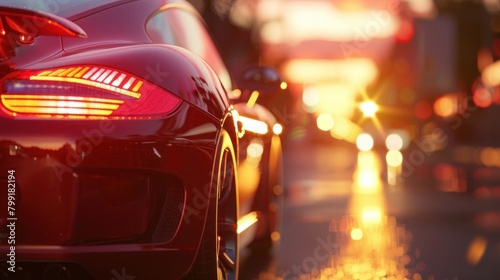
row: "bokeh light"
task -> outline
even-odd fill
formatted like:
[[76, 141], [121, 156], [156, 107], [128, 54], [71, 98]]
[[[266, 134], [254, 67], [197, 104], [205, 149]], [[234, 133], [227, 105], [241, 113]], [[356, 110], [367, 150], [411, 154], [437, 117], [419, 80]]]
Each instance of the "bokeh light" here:
[[486, 108], [493, 104], [493, 98], [491, 93], [486, 89], [487, 88], [482, 87], [474, 91], [473, 96], [472, 98], [475, 105], [482, 108]]
[[311, 87], [306, 87], [303, 92], [302, 96], [302, 100], [308, 112], [314, 112], [314, 109], [318, 104], [320, 100], [320, 96], [318, 91], [315, 88]]
[[386, 156], [386, 160], [387, 164], [391, 167], [398, 167], [402, 165], [403, 160], [403, 156], [401, 152], [397, 150], [391, 150], [387, 152]]
[[375, 207], [377, 208], [373, 208], [363, 209], [362, 212], [362, 222], [365, 224], [380, 224], [382, 221], [382, 211], [380, 207]]
[[281, 124], [277, 123], [275, 124], [274, 124], [272, 129], [274, 134], [279, 135], [283, 132], [283, 126]]
[[362, 111], [365, 117], [371, 117], [375, 116], [375, 115], [378, 110], [378, 106], [375, 102], [371, 101], [364, 101], [366, 102], [362, 102], [359, 107], [361, 111]]
[[386, 146], [388, 150], [401, 150], [403, 147], [403, 143], [404, 143], [402, 138], [400, 135], [393, 133], [395, 134], [391, 134], [386, 137]]
[[363, 237], [363, 233], [361, 229], [357, 228], [353, 228], [351, 231], [350, 235], [351, 235], [352, 240], [361, 240]]
[[432, 108], [428, 101], [424, 100], [420, 101], [415, 105], [415, 115], [420, 119], [424, 119], [422, 120], [429, 119], [432, 115]]
[[259, 158], [262, 156], [263, 152], [264, 149], [262, 144], [261, 143], [257, 141], [254, 141], [248, 145], [247, 149], [247, 153], [249, 157], [254, 158]]
[[356, 142], [357, 148], [361, 151], [369, 151], [373, 148], [374, 144], [374, 140], [372, 136], [370, 134], [366, 133], [363, 133], [357, 136]]
[[320, 114], [317, 118], [316, 123], [317, 121], [317, 126], [320, 130], [327, 131], [331, 130], [334, 126], [334, 120], [332, 116], [328, 114]]
[[339, 116], [334, 116], [334, 127], [329, 131], [332, 137], [340, 140], [344, 140], [351, 143], [355, 143], [358, 135], [362, 132], [362, 128], [358, 125], [345, 117]]
[[457, 97], [453, 94], [449, 94], [442, 96], [434, 102], [434, 112], [439, 116], [444, 118], [448, 118], [453, 116], [458, 113], [457, 104]]
[[466, 257], [468, 263], [473, 266], [477, 265], [482, 258], [486, 250], [488, 244], [487, 239], [481, 236], [478, 236], [472, 240], [468, 248], [467, 254]]

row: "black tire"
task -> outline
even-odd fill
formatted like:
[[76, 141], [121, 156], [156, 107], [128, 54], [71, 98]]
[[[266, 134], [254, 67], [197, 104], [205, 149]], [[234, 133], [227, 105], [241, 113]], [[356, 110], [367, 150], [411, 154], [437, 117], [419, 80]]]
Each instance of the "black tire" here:
[[269, 250], [275, 246], [279, 242], [281, 230], [281, 224], [283, 201], [283, 166], [282, 149], [280, 137], [276, 135], [270, 140], [268, 154], [266, 154], [263, 160], [268, 163], [266, 170], [261, 179], [261, 184], [259, 192], [260, 197], [266, 201], [263, 204], [265, 208], [258, 209], [262, 215], [259, 217], [258, 234], [249, 246], [255, 250]]
[[216, 187], [217, 195], [211, 196], [203, 238], [201, 243], [194, 267], [187, 279], [223, 279], [232, 280], [238, 278], [239, 257], [237, 228], [238, 210], [237, 194], [236, 165], [235, 154], [232, 142], [227, 132], [223, 131], [217, 151], [217, 160], [215, 164], [214, 180]]

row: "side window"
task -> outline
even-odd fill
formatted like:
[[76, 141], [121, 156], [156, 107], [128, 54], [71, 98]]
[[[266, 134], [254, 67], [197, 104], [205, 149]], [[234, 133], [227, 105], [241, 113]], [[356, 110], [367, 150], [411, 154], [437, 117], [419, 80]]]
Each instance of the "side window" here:
[[179, 41], [176, 36], [172, 28], [173, 24], [172, 25], [173, 19], [169, 17], [169, 13], [165, 12], [161, 12], [150, 18], [146, 24], [146, 31], [148, 35], [154, 43], [168, 44], [173, 45], [178, 45]]
[[161, 12], [154, 16], [147, 22], [146, 27], [149, 36], [155, 43], [159, 43], [175, 45], [185, 48], [195, 53], [203, 58], [214, 70], [220, 79], [226, 90], [231, 91], [232, 87], [231, 79], [229, 73], [214, 44], [211, 37], [201, 21], [193, 14], [190, 11], [179, 8], [172, 7]]

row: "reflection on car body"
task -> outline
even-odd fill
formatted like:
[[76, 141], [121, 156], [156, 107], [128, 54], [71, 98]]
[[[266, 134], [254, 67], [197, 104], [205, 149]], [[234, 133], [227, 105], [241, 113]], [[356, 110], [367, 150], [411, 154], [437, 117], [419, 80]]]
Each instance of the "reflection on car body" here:
[[[37, 2], [9, 0], [0, 7], [1, 52], [0, 57], [1, 98], [0, 111], [0, 181], [2, 186], [13, 185], [11, 194], [0, 202], [1, 209], [13, 206], [13, 214], [0, 211], [1, 251], [13, 251], [15, 256], [2, 255], [1, 274], [9, 279], [110, 279], [124, 277], [147, 279], [173, 278], [212, 279], [235, 279], [238, 275], [238, 251], [243, 245], [269, 249], [279, 238], [277, 202], [281, 193], [281, 143], [279, 133], [273, 132], [272, 127], [279, 124], [268, 110], [257, 104], [249, 108], [244, 98], [231, 99], [231, 91], [239, 86], [228, 72], [199, 15], [188, 3], [176, 0], [168, 1], [73, 1], [52, 7]], [[266, 127], [266, 131], [255, 130], [251, 123]], [[15, 222], [15, 232], [5, 225]], [[7, 245], [9, 235], [16, 243]], [[251, 69], [267, 69], [256, 65]]]

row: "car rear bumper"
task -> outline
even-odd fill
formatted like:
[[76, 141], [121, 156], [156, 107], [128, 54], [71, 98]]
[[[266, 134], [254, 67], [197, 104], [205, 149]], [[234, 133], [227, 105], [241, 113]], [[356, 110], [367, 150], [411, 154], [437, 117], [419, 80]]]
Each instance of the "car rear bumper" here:
[[[8, 271], [10, 264], [2, 261], [1, 271], [13, 279], [39, 280], [70, 279], [84, 280], [95, 279], [178, 279], [188, 272], [196, 254], [196, 248], [175, 248], [163, 249], [155, 246], [133, 245], [108, 245], [104, 246], [65, 247], [53, 246], [16, 246], [16, 255], [22, 256], [21, 260], [16, 260], [14, 273]], [[56, 278], [63, 276], [67, 278]]]
[[[46, 273], [64, 267], [63, 271], [72, 270], [76, 274], [98, 279], [115, 279], [123, 273], [143, 279], [178, 278], [187, 272], [194, 261], [205, 226], [206, 212], [211, 197], [215, 143], [219, 129], [217, 123], [199, 111], [186, 106], [179, 109], [184, 118], [138, 121], [18, 121], [0, 119], [0, 126], [5, 129], [0, 132], [0, 191], [13, 197], [12, 214], [7, 211], [7, 199], [0, 201], [0, 232], [0, 259], [4, 266], [9, 260], [10, 245], [15, 247], [15, 268], [23, 273]], [[9, 236], [13, 233], [15, 244], [9, 244]], [[15, 226], [13, 230], [6, 226], [13, 222]], [[14, 179], [8, 177], [9, 171], [13, 171]], [[41, 279], [37, 277], [19, 279]]]

